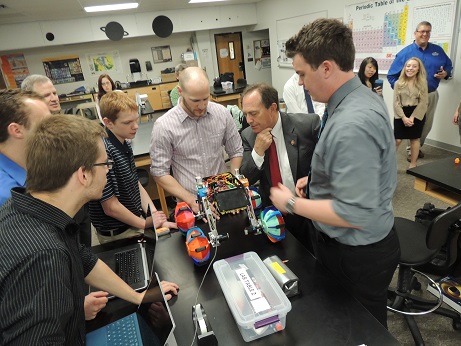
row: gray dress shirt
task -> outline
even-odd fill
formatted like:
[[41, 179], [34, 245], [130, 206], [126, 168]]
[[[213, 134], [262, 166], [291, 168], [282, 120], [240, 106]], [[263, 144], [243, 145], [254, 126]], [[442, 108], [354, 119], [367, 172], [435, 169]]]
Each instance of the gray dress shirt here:
[[360, 227], [360, 229], [336, 227], [314, 222], [315, 226], [320, 230], [343, 244], [354, 245], [364, 245], [377, 242], [386, 237], [394, 223], [392, 199], [396, 187], [397, 171], [394, 138], [387, 109], [381, 97], [372, 92], [360, 82], [357, 76], [338, 89], [330, 98], [327, 108], [330, 116], [313, 154], [310, 190], [311, 199], [316, 200], [332, 199], [334, 211], [342, 218], [351, 224]]

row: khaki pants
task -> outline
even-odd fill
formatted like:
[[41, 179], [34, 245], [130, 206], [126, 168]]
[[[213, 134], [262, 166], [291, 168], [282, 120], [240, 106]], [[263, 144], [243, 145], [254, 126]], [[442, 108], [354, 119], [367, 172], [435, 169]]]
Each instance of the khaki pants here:
[[118, 240], [135, 237], [139, 237], [139, 236], [144, 234], [144, 229], [134, 228], [128, 228], [127, 230], [120, 234], [113, 236], [107, 236], [103, 235], [96, 231], [96, 234], [100, 244], [105, 244]]

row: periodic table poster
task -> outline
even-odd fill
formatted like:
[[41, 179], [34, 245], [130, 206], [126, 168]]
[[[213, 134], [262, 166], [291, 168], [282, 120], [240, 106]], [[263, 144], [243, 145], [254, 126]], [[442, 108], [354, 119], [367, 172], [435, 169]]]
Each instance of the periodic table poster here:
[[457, 17], [457, 0], [373, 0], [345, 6], [344, 21], [353, 31], [353, 37], [356, 49], [356, 57], [354, 70], [357, 71], [362, 60], [370, 55], [378, 61], [379, 73], [387, 73], [397, 53], [403, 48], [413, 42], [417, 24], [424, 20], [432, 23], [432, 29], [430, 42], [441, 46], [453, 60], [455, 51], [453, 35]]

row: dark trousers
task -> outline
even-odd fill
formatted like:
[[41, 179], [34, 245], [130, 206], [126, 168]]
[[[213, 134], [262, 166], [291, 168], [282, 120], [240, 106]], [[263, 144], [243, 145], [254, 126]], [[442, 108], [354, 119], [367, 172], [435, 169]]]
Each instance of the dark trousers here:
[[91, 232], [91, 222], [89, 214], [88, 204], [85, 204], [77, 213], [74, 218], [74, 219], [79, 226], [80, 238], [80, 243], [83, 244], [88, 247], [91, 247], [91, 239], [92, 241]]
[[315, 255], [315, 246], [314, 244], [316, 240], [312, 237], [312, 233], [310, 227], [312, 227], [312, 223], [307, 219], [298, 215], [291, 215], [287, 214], [283, 215], [285, 223], [286, 229], [300, 242], [308, 249], [308, 251]]
[[318, 258], [333, 274], [340, 282], [344, 289], [354, 296], [381, 324], [387, 328], [387, 291], [392, 278], [400, 259], [400, 247], [398, 238], [393, 228], [386, 238], [376, 243], [362, 246], [351, 246], [342, 244], [328, 237], [323, 233], [319, 232], [318, 243]]

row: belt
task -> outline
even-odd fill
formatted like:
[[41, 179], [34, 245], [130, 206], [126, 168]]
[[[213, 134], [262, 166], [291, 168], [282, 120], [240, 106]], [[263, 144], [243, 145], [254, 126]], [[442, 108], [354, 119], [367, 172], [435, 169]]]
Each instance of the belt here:
[[113, 230], [98, 230], [97, 232], [102, 235], [105, 236], [116, 236], [121, 234], [130, 228], [130, 226], [126, 225]]
[[428, 91], [428, 93], [431, 93], [436, 91], [436, 89]]

